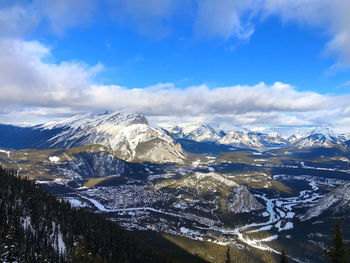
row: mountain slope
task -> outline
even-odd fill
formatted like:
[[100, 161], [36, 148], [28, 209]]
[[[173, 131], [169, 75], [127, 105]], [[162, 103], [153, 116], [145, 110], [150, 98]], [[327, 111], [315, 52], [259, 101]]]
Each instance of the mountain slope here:
[[[99, 144], [111, 149], [115, 155], [124, 160], [131, 161], [149, 161], [159, 163], [173, 162], [177, 163], [181, 163], [185, 160], [185, 155], [180, 145], [175, 143], [163, 130], [155, 128], [149, 125], [147, 120], [143, 115], [132, 113], [121, 112], [107, 113], [97, 115], [93, 114], [78, 115], [63, 121], [50, 123], [27, 128], [15, 127], [2, 127], [0, 137], [0, 147], [20, 149], [27, 148], [39, 148], [43, 149], [64, 148], [71, 148]], [[14, 145], [12, 142], [19, 140], [24, 136], [31, 139], [22, 145]], [[12, 133], [15, 129], [15, 134]]]
[[313, 130], [310, 134], [299, 139], [295, 141], [294, 142], [291, 146], [291, 147], [296, 148], [306, 148], [323, 147], [328, 148], [340, 146], [344, 146], [345, 139], [346, 138], [342, 136], [335, 133], [330, 127], [326, 126], [321, 126], [323, 127], [318, 127]]
[[162, 123], [164, 124], [159, 124], [159, 126], [167, 131], [173, 136], [177, 139], [189, 139], [198, 142], [211, 142], [219, 140], [221, 138], [221, 134], [208, 124], [206, 123], [175, 123], [177, 124], [171, 123]]
[[159, 252], [153, 249], [114, 223], [97, 214], [82, 210], [72, 209], [69, 204], [57, 201], [55, 197], [47, 194], [27, 180], [21, 180], [14, 176], [15, 172], [7, 171], [0, 167], [0, 262], [71, 262], [75, 258], [75, 262], [163, 262], [168, 258]]
[[[35, 150], [5, 151], [0, 150], [0, 163], [8, 168], [15, 169], [19, 169], [18, 174], [29, 179], [39, 181], [46, 184], [53, 185], [67, 186], [75, 188], [81, 187], [88, 183], [109, 180], [120, 182], [124, 182], [127, 180], [145, 180], [150, 173], [146, 163], [128, 162], [115, 157], [109, 148], [99, 145], [92, 145], [90, 146], [66, 149]], [[153, 166], [162, 166], [161, 164], [157, 165], [153, 163]]]
[[194, 200], [197, 200], [196, 207], [195, 209], [198, 209], [200, 203], [203, 203], [203, 206], [213, 206], [212, 211], [220, 208], [221, 212], [243, 213], [262, 209], [263, 207], [248, 190], [246, 187], [238, 184], [231, 179], [219, 173], [211, 172], [208, 173], [197, 172], [187, 175], [178, 180], [166, 182], [156, 186], [159, 188], [176, 189], [177, 193], [186, 196], [191, 196], [189, 203], [184, 206], [189, 207]]
[[317, 202], [314, 206], [307, 210], [304, 214], [300, 216], [300, 220], [303, 221], [319, 216], [325, 213], [329, 213], [334, 215], [337, 214], [347, 214], [350, 210], [350, 183], [346, 183], [346, 184], [335, 189], [326, 195]]
[[38, 129], [34, 126], [30, 127], [25, 127], [6, 124], [0, 124], [0, 147], [8, 149], [21, 149], [38, 148], [40, 144], [48, 140], [54, 136], [60, 131], [57, 130], [44, 130]]
[[271, 133], [267, 134], [255, 132], [253, 132], [247, 129], [239, 129], [231, 130], [226, 133], [222, 131], [218, 131], [206, 123], [163, 123], [158, 125], [169, 132], [174, 138], [179, 139], [187, 139], [192, 140], [198, 142], [214, 142], [218, 144], [229, 145], [240, 148], [254, 147], [254, 148], [274, 146], [285, 146], [289, 144], [288, 139], [282, 137], [276, 133]]
[[85, 146], [95, 144], [100, 144], [112, 149], [115, 155], [125, 160], [130, 161], [172, 162], [183, 162], [184, 156], [180, 145], [174, 143], [172, 139], [161, 130], [150, 126], [147, 120], [143, 115], [133, 113], [118, 112], [114, 113], [108, 113], [97, 115], [93, 114], [89, 115], [77, 116], [62, 122], [47, 124], [40, 127], [41, 129], [46, 130], [55, 129], [59, 128], [65, 130], [45, 143], [51, 148], [67, 148]]
[[266, 134], [259, 133], [248, 131], [230, 131], [223, 137], [217, 143], [223, 144], [227, 144], [231, 145], [235, 147], [244, 148], [250, 147], [255, 148], [265, 147], [278, 146], [285, 146], [289, 144], [288, 140], [283, 138], [276, 133]]

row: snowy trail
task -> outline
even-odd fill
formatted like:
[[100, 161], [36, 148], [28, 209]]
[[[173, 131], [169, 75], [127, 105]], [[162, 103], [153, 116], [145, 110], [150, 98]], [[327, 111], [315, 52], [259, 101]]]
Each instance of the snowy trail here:
[[11, 155], [11, 151], [1, 150], [0, 148], [0, 152], [7, 154], [8, 158], [15, 164], [19, 167], [18, 168], [16, 175], [18, 177], [20, 172], [22, 169], [22, 168], [15, 160], [11, 158], [10, 153]]
[[16, 173], [16, 176], [19, 177], [20, 172], [22, 169], [21, 165], [16, 161], [12, 159], [11, 159], [10, 154], [10, 152], [8, 152], [8, 154], [9, 160], [10, 158], [18, 167], [18, 169]]

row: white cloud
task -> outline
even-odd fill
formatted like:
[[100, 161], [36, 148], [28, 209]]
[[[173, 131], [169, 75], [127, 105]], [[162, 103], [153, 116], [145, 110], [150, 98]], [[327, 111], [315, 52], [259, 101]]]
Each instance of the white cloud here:
[[148, 1], [136, 0], [124, 1], [119, 0], [115, 1], [110, 1], [118, 11], [115, 16], [119, 18], [131, 18], [141, 31], [151, 33], [164, 35], [170, 31], [171, 19], [178, 13], [185, 17], [184, 21], [187, 21], [189, 15], [192, 22], [195, 35], [202, 37], [219, 37], [225, 39], [236, 38], [244, 40], [248, 40], [254, 32], [256, 24], [271, 16], [276, 16], [280, 18], [283, 23], [296, 23], [302, 26], [315, 28], [330, 38], [324, 49], [323, 53], [336, 59], [335, 67], [350, 67], [350, 0], [344, 0], [248, 0], [192, 0], [184, 1], [156, 0]]
[[196, 31], [201, 35], [208, 36], [218, 36], [227, 39], [233, 37], [241, 39], [247, 39], [253, 34], [256, 22], [273, 15], [280, 17], [283, 23], [297, 23], [302, 26], [312, 27], [318, 29], [324, 34], [330, 37], [329, 42], [325, 45], [324, 54], [334, 57], [337, 61], [334, 67], [350, 67], [350, 0], [336, 0], [332, 1], [326, 0], [241, 0], [236, 1], [224, 0], [211, 1], [209, 0], [198, 0], [198, 16], [194, 23]]
[[229, 122], [239, 125], [269, 125], [300, 126], [320, 124], [330, 122], [339, 125], [350, 118], [350, 97], [324, 95], [313, 92], [297, 91], [293, 86], [277, 82], [271, 85], [262, 83], [252, 86], [243, 86], [239, 85], [224, 87], [212, 87], [204, 84], [183, 89], [177, 87], [172, 83], [161, 83], [141, 89], [131, 89], [115, 85], [102, 85], [95, 83], [94, 78], [104, 67], [99, 64], [92, 67], [78, 61], [54, 63], [50, 48], [37, 41], [25, 41], [17, 39], [0, 38], [0, 98], [1, 110], [0, 115], [1, 121], [17, 120], [22, 121], [58, 118], [85, 111], [120, 110], [125, 109], [130, 111], [141, 112], [155, 119], [190, 119]]
[[117, 20], [132, 28], [137, 28], [140, 32], [152, 35], [157, 38], [161, 38], [169, 34], [174, 28], [174, 19], [180, 20], [193, 28], [195, 35], [205, 37], [219, 37], [225, 39], [236, 38], [246, 40], [253, 34], [257, 23], [261, 23], [264, 19], [270, 16], [277, 16], [285, 23], [297, 23], [303, 26], [315, 28], [330, 38], [323, 53], [336, 59], [336, 63], [333, 68], [350, 67], [350, 4], [350, 0], [234, 0], [184, 0], [180, 1], [164, 0], [152, 0], [148, 1], [140, 0], [106, 0], [102, 1], [92, 0], [35, 0], [31, 1], [4, 1], [9, 4], [0, 4], [0, 36], [20, 36], [33, 31], [39, 26], [49, 28], [52, 33], [61, 34], [71, 27], [88, 23], [95, 13], [96, 7], [103, 6], [109, 8], [107, 15], [111, 15]]
[[231, 37], [236, 37], [240, 39], [248, 39], [254, 32], [254, 26], [251, 21], [260, 9], [261, 0], [239, 0], [235, 1], [227, 0], [218, 0], [216, 1], [206, 0], [197, 1], [198, 6], [197, 17], [194, 25], [196, 33], [201, 36], [210, 36], [208, 37], [217, 36], [227, 39]]
[[52, 107], [69, 104], [73, 104], [81, 98], [84, 94], [84, 88], [89, 86], [94, 75], [103, 67], [99, 64], [93, 67], [87, 66], [86, 64], [78, 62], [64, 62], [57, 64], [45, 62], [51, 55], [49, 48], [36, 41], [23, 41], [18, 39], [0, 38], [0, 87], [1, 95], [0, 100], [3, 108], [9, 107], [13, 108], [19, 106], [23, 107], [40, 106]]
[[96, 3], [96, 0], [52, 0], [48, 1], [44, 0], [34, 0], [32, 1], [12, 1], [12, 3], [4, 6], [0, 5], [0, 35], [13, 37], [26, 35], [36, 30], [40, 25], [48, 29], [55, 34], [62, 34], [70, 27], [79, 25], [83, 25], [89, 22], [92, 17]]
[[[125, 109], [144, 113], [154, 119], [190, 119], [231, 122], [237, 125], [251, 125], [311, 126], [329, 122], [338, 126], [350, 126], [350, 96], [336, 96], [324, 95], [313, 92], [301, 92], [291, 85], [280, 83], [269, 85], [262, 83], [252, 86], [212, 87], [204, 84], [183, 89], [178, 88], [172, 83], [161, 83], [142, 89], [130, 89], [116, 85], [100, 85], [94, 82], [94, 76], [104, 68], [101, 64], [90, 66], [78, 61], [68, 61], [54, 64], [50, 48], [37, 41], [24, 41], [17, 37], [33, 31], [40, 25], [45, 24], [56, 34], [62, 34], [68, 28], [88, 22], [93, 14], [94, 0], [55, 1], [34, 0], [30, 2], [17, 1], [13, 4], [0, 6], [0, 121], [20, 121], [58, 118], [84, 111], [116, 110]], [[277, 14], [285, 23], [294, 23], [319, 28], [331, 38], [324, 51], [337, 58], [336, 67], [350, 66], [350, 2], [346, 0], [327, 1], [323, 0], [262, 0], [236, 1], [220, 0], [216, 1], [198, 0], [178, 2], [167, 0], [138, 1], [119, 1], [113, 1], [115, 7], [119, 8], [116, 14], [123, 20], [125, 16], [131, 18], [141, 31], [147, 31], [150, 27], [156, 34], [167, 34], [169, 29], [170, 18], [185, 7], [191, 9], [186, 15], [192, 14], [194, 29], [198, 36], [218, 36], [226, 39], [234, 37], [248, 39], [254, 31], [254, 23], [261, 18]], [[154, 26], [160, 26], [156, 31]]]
[[114, 109], [129, 109], [151, 115], [175, 115], [180, 116], [209, 114], [213, 115], [218, 114], [245, 114], [251, 112], [304, 112], [324, 109], [335, 105], [339, 105], [339, 98], [336, 99], [311, 92], [298, 92], [292, 87], [288, 85], [280, 83], [276, 83], [270, 86], [262, 83], [254, 86], [245, 86], [217, 87], [211, 88], [205, 85], [189, 87], [185, 89], [180, 89], [167, 85], [160, 84], [157, 88], [151, 87], [140, 89], [130, 89], [118, 86], [113, 86], [93, 85], [86, 92], [98, 108], [104, 105], [108, 105]]
[[142, 0], [130, 0], [126, 1], [122, 0], [107, 0], [111, 7], [112, 13], [112, 17], [118, 21], [130, 26], [130, 21], [132, 22], [131, 27], [136, 27], [138, 31], [144, 34], [150, 35], [157, 38], [161, 38], [167, 35], [171, 30], [169, 25], [171, 17], [175, 12], [177, 8], [180, 4], [180, 2], [169, 0], [150, 0], [146, 1]]
[[338, 88], [350, 87], [350, 81], [347, 81], [343, 83], [338, 86]]
[[36, 28], [40, 20], [36, 12], [33, 12], [32, 9], [26, 6], [12, 5], [14, 6], [9, 6], [0, 8], [0, 35], [21, 35]]
[[325, 53], [335, 57], [337, 61], [336, 67], [350, 67], [350, 18], [349, 14], [350, 10], [350, 1], [346, 0], [336, 0], [332, 1], [326, 0], [265, 0], [264, 11], [266, 16], [272, 14], [280, 16], [284, 22], [296, 22], [300, 24], [321, 29], [330, 39], [325, 48]]

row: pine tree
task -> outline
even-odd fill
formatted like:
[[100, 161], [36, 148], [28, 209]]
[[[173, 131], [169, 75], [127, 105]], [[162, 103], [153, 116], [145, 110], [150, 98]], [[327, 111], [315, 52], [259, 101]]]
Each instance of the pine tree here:
[[328, 251], [326, 251], [326, 258], [329, 262], [334, 263], [349, 263], [350, 261], [350, 251], [343, 239], [343, 236], [341, 228], [341, 224], [339, 220], [337, 220], [334, 224], [334, 226], [333, 247], [329, 247]]
[[85, 243], [84, 238], [80, 237], [77, 243], [78, 243], [76, 248], [73, 252], [72, 263], [103, 263], [103, 261], [99, 255], [93, 255], [86, 250]]
[[227, 246], [226, 255], [225, 263], [230, 263], [231, 262], [230, 255], [230, 250], [229, 246]]
[[[80, 263], [129, 262], [158, 263], [162, 262], [162, 258], [170, 259], [169, 256], [149, 246], [142, 241], [125, 230], [115, 223], [108, 220], [101, 215], [93, 213], [85, 209], [74, 209], [68, 203], [59, 201], [52, 195], [48, 194], [33, 182], [15, 177], [15, 171], [3, 169], [0, 164], [0, 262], [53, 262], [62, 263], [73, 262]], [[57, 250], [58, 244], [58, 234], [60, 234], [64, 243], [65, 250], [62, 254]], [[23, 224], [24, 220], [28, 220], [24, 229]]]
[[283, 248], [281, 252], [280, 263], [288, 263], [288, 258], [284, 249]]

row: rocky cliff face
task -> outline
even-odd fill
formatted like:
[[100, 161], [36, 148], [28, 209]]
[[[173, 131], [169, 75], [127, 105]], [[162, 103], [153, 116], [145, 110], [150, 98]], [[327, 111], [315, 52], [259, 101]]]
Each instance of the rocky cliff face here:
[[58, 122], [53, 122], [31, 127], [10, 127], [8, 129], [4, 126], [0, 134], [2, 138], [10, 137], [11, 141], [16, 141], [26, 137], [26, 143], [22, 146], [13, 145], [0, 140], [0, 146], [7, 148], [23, 149], [28, 148], [53, 149], [80, 147], [94, 145], [101, 145], [110, 149], [113, 153], [117, 157], [127, 161], [148, 161], [158, 163], [184, 163], [185, 155], [180, 145], [176, 143], [164, 130], [151, 126], [143, 115], [134, 113], [119, 112], [107, 113], [97, 115], [91, 114], [78, 115], [68, 119]]

